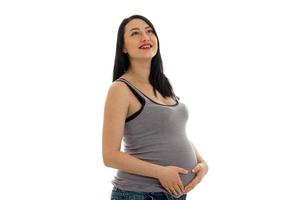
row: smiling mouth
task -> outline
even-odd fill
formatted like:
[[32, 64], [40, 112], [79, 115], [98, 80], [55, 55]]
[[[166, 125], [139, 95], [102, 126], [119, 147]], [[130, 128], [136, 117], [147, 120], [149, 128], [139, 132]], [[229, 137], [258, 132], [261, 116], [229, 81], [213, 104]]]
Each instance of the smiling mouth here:
[[152, 47], [152, 45], [151, 44], [147, 44], [146, 45], [142, 45], [142, 46], [138, 48], [140, 49], [151, 49]]

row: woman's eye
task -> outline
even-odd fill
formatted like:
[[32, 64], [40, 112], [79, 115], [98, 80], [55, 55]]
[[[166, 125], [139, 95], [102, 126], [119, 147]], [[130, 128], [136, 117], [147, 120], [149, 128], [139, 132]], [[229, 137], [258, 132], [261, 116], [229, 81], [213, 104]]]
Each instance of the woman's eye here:
[[[139, 34], [139, 32], [132, 32], [131, 35], [132, 36]], [[154, 33], [152, 29], [148, 30], [147, 29], [147, 33]]]
[[130, 35], [132, 36], [138, 34], [138, 32], [134, 32]]

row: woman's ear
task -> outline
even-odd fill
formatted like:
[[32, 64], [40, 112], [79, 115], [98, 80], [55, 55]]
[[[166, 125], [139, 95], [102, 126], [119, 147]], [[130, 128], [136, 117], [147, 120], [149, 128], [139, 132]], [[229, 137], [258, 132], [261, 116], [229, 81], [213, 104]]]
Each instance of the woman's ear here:
[[122, 52], [123, 50], [123, 53], [127, 54], [127, 49], [125, 48], [123, 48]]

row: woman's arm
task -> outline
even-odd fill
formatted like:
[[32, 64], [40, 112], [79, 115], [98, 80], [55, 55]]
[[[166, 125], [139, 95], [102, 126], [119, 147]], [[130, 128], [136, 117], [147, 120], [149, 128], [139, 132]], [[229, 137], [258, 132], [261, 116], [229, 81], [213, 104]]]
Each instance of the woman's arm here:
[[162, 166], [154, 164], [141, 160], [126, 153], [121, 151], [121, 143], [123, 136], [124, 129], [126, 116], [128, 111], [129, 103], [130, 91], [126, 88], [127, 86], [120, 82], [114, 82], [109, 89], [106, 100], [104, 110], [103, 128], [102, 143], [102, 151], [103, 161], [105, 166], [121, 170], [127, 172], [141, 175], [146, 176], [158, 178], [159, 172]]
[[185, 192], [187, 193], [193, 189], [196, 185], [200, 183], [200, 182], [207, 173], [208, 171], [208, 166], [205, 160], [203, 159], [193, 143], [191, 141], [191, 143], [193, 146], [197, 159], [198, 164], [193, 168], [192, 173], [193, 171], [196, 175], [192, 181], [188, 184], [185, 187]]
[[199, 163], [202, 163], [206, 165], [207, 165], [206, 161], [202, 158], [199, 152], [193, 143], [191, 142], [193, 146], [197, 159], [198, 164]]

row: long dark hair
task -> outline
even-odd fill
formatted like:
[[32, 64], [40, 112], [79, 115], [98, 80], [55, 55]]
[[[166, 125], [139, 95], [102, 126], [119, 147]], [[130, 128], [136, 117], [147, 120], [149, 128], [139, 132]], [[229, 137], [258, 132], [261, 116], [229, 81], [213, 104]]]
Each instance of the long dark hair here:
[[151, 68], [150, 72], [149, 81], [153, 87], [154, 94], [157, 96], [156, 90], [158, 90], [164, 98], [167, 97], [174, 97], [176, 96], [170, 83], [168, 79], [163, 72], [163, 65], [161, 56], [160, 52], [159, 41], [157, 34], [153, 25], [146, 17], [139, 15], [133, 15], [129, 17], [124, 19], [121, 23], [118, 30], [116, 49], [115, 59], [113, 73], [113, 81], [114, 81], [123, 75], [127, 70], [129, 66], [129, 61], [128, 54], [123, 53], [122, 48], [123, 50], [124, 38], [124, 31], [126, 24], [132, 20], [137, 18], [142, 20], [146, 22], [152, 29], [154, 33], [157, 38], [157, 42], [158, 46], [156, 55], [152, 58], [151, 63]]

